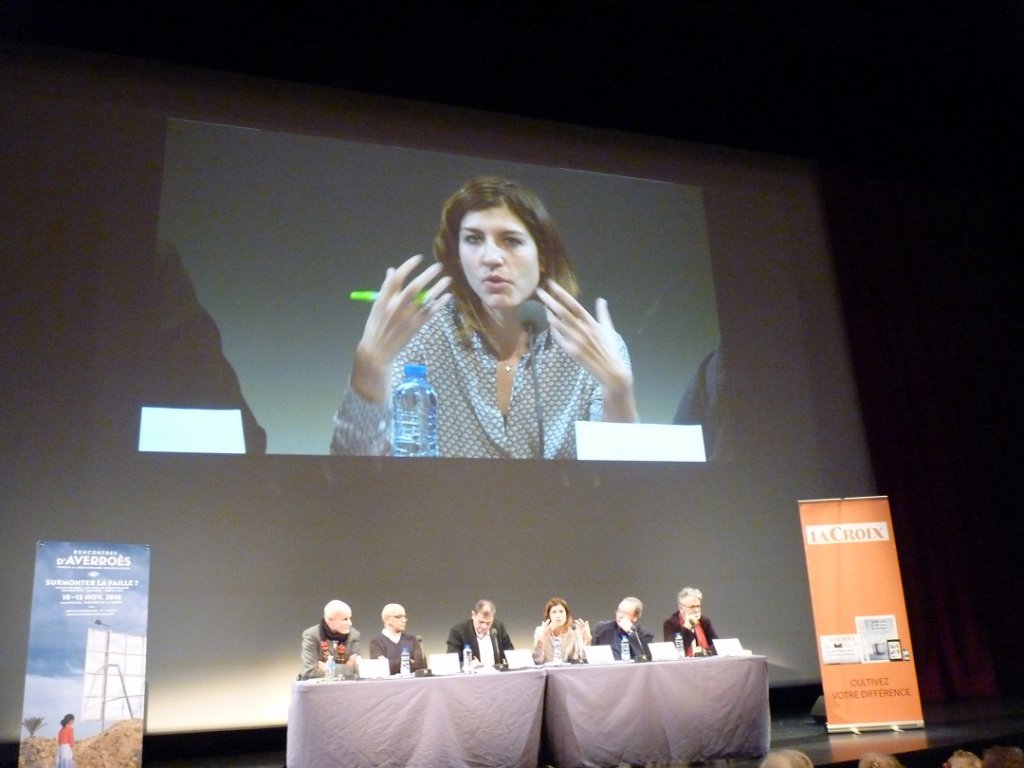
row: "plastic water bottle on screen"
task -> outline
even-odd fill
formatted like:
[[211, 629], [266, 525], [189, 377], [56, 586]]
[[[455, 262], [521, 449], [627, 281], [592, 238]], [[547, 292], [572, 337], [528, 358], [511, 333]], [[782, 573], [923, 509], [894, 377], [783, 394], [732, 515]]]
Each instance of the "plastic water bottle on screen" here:
[[411, 674], [411, 663], [410, 652], [408, 647], [403, 646], [401, 651], [400, 666], [400, 675], [403, 677], [409, 677]]
[[562, 650], [561, 639], [552, 633], [551, 638], [552, 646], [553, 650], [552, 663], [557, 665], [562, 663]]
[[620, 657], [621, 661], [631, 661], [631, 656], [629, 638], [627, 634], [621, 637], [621, 644]]
[[683, 637], [681, 633], [677, 632], [674, 637], [674, 642], [677, 658], [681, 659], [685, 657], [685, 653]]
[[398, 457], [438, 457], [437, 407], [436, 393], [427, 379], [427, 369], [425, 365], [416, 363], [404, 364], [404, 380], [394, 391], [392, 401], [393, 422], [392, 455]]
[[472, 664], [473, 657], [472, 652], [472, 648], [470, 644], [465, 644], [463, 651], [463, 672], [470, 675], [473, 671]]

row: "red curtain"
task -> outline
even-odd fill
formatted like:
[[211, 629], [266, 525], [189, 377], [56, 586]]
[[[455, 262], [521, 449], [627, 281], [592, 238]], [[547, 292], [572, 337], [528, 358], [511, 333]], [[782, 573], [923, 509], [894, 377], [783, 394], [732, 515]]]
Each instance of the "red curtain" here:
[[851, 353], [878, 492], [890, 498], [923, 700], [948, 700], [1020, 692], [1024, 676], [1017, 646], [1024, 630], [1018, 537], [1022, 532], [1018, 478], [1024, 471], [1021, 438], [1023, 378], [1014, 372], [1020, 365], [1021, 295], [1014, 277], [1016, 216], [1001, 185], [964, 179], [949, 180], [831, 168], [820, 175], [825, 211]]

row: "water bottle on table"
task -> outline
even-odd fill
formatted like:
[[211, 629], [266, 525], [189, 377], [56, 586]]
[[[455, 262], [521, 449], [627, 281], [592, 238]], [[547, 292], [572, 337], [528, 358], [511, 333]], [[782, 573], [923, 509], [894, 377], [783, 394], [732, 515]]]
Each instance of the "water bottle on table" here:
[[335, 680], [337, 676], [337, 669], [335, 656], [335, 652], [332, 648], [331, 654], [326, 663], [325, 675], [325, 679], [331, 681]]
[[621, 661], [631, 661], [631, 655], [629, 639], [628, 635], [623, 635], [621, 639], [621, 644], [620, 657]]

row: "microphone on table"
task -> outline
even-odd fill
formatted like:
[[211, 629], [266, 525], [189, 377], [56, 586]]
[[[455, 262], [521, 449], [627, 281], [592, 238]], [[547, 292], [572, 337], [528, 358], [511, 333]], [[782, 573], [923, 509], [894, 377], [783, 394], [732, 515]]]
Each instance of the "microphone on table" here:
[[504, 663], [503, 655], [498, 643], [496, 628], [492, 627], [489, 632], [489, 636], [492, 646], [495, 668], [500, 667], [500, 665]]
[[418, 635], [415, 638], [415, 643], [413, 656], [413, 660], [417, 660], [424, 665], [414, 670], [414, 676], [419, 677], [428, 676], [430, 673], [425, 664], [425, 657], [422, 644], [422, 636]]
[[638, 624], [634, 623], [630, 630], [637, 640], [640, 649], [640, 653], [636, 660], [637, 662], [649, 660], [648, 659], [647, 649], [646, 651], [643, 640], [636, 628]]
[[544, 306], [541, 302], [535, 299], [529, 299], [520, 305], [517, 312], [517, 318], [520, 325], [528, 334], [530, 357], [529, 363], [531, 368], [538, 430], [539, 457], [543, 459], [545, 455], [544, 424], [543, 409], [540, 396], [540, 390], [536, 362], [536, 338], [549, 326]]

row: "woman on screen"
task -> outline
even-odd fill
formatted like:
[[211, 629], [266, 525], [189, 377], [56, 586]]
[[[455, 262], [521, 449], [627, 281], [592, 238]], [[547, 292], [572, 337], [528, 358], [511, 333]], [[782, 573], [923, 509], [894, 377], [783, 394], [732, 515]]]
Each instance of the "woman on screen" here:
[[[391, 388], [401, 382], [404, 362], [423, 363], [438, 396], [439, 455], [486, 458], [576, 458], [575, 421], [636, 421], [632, 370], [625, 344], [614, 329], [605, 300], [597, 299], [595, 319], [577, 300], [578, 287], [562, 237], [537, 194], [517, 182], [493, 177], [474, 177], [447, 200], [434, 244], [436, 263], [413, 275], [422, 258], [415, 256], [387, 271], [356, 350], [348, 387], [334, 420], [332, 454], [388, 455], [391, 449]], [[521, 308], [530, 299], [539, 299], [544, 309], [533, 321], [522, 321]], [[535, 391], [540, 393], [541, 409], [536, 408]]]

